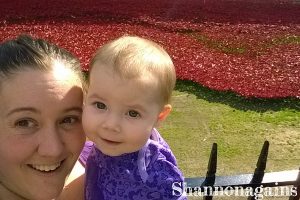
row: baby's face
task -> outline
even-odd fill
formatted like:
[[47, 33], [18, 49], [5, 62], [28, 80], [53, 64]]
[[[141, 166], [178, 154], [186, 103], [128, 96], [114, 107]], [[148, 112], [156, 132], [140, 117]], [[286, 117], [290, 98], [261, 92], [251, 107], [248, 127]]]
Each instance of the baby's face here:
[[83, 114], [83, 124], [84, 130], [88, 138], [93, 141], [96, 145], [105, 155], [116, 156], [137, 151], [144, 145], [150, 136], [152, 130], [158, 121], [158, 117], [161, 111], [162, 107], [158, 100], [157, 81], [152, 80], [148, 77], [143, 78], [143, 77], [138, 80], [124, 80], [107, 68], [101, 67], [94, 67], [90, 76], [90, 83], [87, 95], [85, 100], [85, 104]]

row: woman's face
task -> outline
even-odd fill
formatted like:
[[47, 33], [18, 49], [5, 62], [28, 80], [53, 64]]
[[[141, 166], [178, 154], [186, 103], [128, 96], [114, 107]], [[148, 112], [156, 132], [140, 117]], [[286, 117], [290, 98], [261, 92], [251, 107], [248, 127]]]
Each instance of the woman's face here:
[[82, 129], [81, 120], [83, 95], [80, 82], [75, 74], [64, 70], [63, 76], [55, 72], [45, 72], [34, 70], [28, 70], [17, 73], [7, 80], [2, 81], [0, 88], [0, 199], [19, 199], [42, 200], [49, 200], [56, 197], [61, 191], [64, 185], [65, 180], [77, 159], [85, 141], [85, 137]]

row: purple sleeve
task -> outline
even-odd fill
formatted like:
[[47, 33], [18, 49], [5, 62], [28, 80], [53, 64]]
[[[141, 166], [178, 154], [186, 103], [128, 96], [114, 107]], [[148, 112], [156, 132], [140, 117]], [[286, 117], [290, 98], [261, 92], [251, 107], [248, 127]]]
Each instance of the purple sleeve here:
[[[148, 176], [146, 184], [150, 188], [160, 194], [158, 199], [179, 200], [185, 200], [188, 198], [183, 195], [183, 185], [184, 178], [182, 173], [177, 166], [175, 157], [174, 156], [170, 149], [163, 149], [158, 150], [156, 158], [153, 162], [149, 167], [147, 171], [148, 172]], [[149, 147], [153, 152], [156, 150], [154, 145], [150, 145]], [[177, 186], [181, 185], [181, 187]]]
[[79, 160], [81, 164], [85, 167], [86, 165], [87, 159], [91, 151], [93, 146], [93, 142], [89, 141], [86, 141], [82, 151], [79, 157]]

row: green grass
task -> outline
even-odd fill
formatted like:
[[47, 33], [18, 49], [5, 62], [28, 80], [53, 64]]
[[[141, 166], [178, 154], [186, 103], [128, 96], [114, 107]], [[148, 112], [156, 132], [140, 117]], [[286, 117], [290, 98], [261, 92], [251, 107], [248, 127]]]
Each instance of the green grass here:
[[191, 33], [190, 35], [193, 37], [199, 42], [205, 45], [210, 48], [219, 50], [220, 51], [227, 54], [242, 54], [246, 52], [246, 47], [245, 47], [241, 45], [229, 45], [221, 41], [213, 40], [206, 36], [198, 33]]
[[267, 50], [272, 48], [276, 46], [287, 45], [299, 45], [300, 43], [300, 36], [298, 35], [288, 35], [278, 36], [268, 40], [259, 44], [256, 49], [249, 49], [248, 45], [246, 43], [244, 44], [229, 44], [225, 41], [213, 39], [206, 35], [202, 34], [199, 32], [189, 29], [180, 29], [176, 32], [187, 35], [195, 39], [200, 43], [207, 47], [208, 48], [220, 51], [221, 52], [227, 54], [242, 55], [247, 53], [247, 52], [254, 55], [259, 55], [264, 54]]
[[251, 173], [254, 171], [259, 154], [264, 141], [268, 140], [270, 143], [269, 155], [267, 165], [267, 171], [276, 171], [296, 169], [300, 167], [300, 99], [275, 99], [271, 100], [259, 99], [246, 99], [231, 92], [219, 92], [208, 89], [190, 81], [178, 81], [173, 97], [173, 110], [169, 117], [159, 128], [160, 131], [171, 147], [177, 158], [180, 167], [186, 177], [199, 176], [205, 176], [211, 147], [215, 141], [218, 145], [218, 160], [217, 175], [226, 175], [244, 173]]
[[300, 36], [293, 35], [291, 36], [285, 36], [279, 37], [272, 39], [271, 43], [273, 44], [271, 45], [275, 45], [290, 44], [300, 44]]

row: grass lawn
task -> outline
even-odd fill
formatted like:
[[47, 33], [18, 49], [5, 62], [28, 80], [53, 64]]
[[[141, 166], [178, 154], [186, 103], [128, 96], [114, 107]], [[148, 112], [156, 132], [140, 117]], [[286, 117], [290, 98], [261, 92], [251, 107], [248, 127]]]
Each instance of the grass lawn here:
[[300, 167], [300, 99], [282, 99], [278, 100], [248, 99], [238, 96], [230, 92], [221, 92], [210, 90], [192, 82], [188, 81], [178, 81], [173, 97], [173, 110], [169, 117], [159, 128], [160, 132], [169, 144], [177, 158], [180, 167], [186, 177], [201, 176], [205, 176], [212, 143], [216, 142], [218, 145], [218, 160], [217, 175], [226, 175], [244, 173], [251, 173], [254, 171], [258, 157], [264, 141], [268, 140], [270, 143], [267, 167], [267, 172], [297, 169]]

